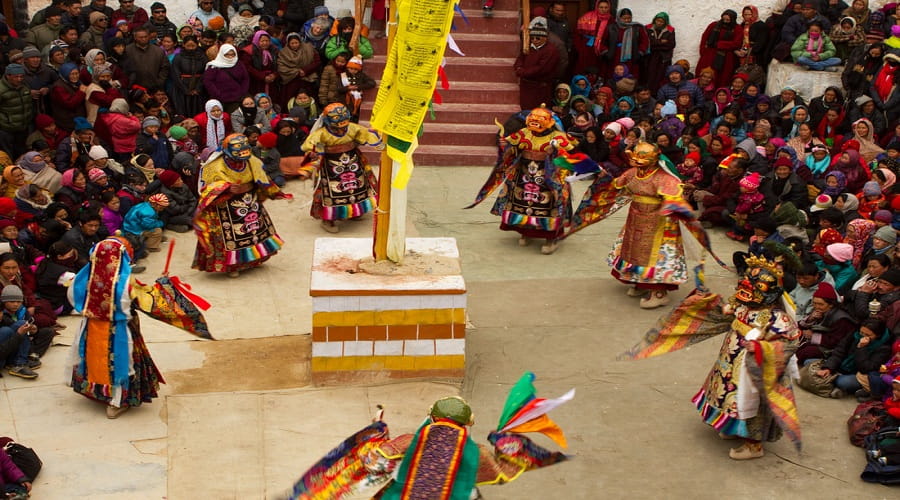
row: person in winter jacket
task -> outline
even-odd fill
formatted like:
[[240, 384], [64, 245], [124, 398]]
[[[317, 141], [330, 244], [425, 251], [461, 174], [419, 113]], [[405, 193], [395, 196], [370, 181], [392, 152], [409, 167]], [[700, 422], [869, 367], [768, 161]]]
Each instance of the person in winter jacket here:
[[337, 33], [330, 38], [325, 46], [325, 53], [326, 59], [330, 61], [337, 55], [345, 52], [358, 54], [363, 59], [367, 59], [373, 57], [374, 53], [370, 42], [366, 37], [361, 34], [358, 37], [358, 47], [354, 52], [349, 45], [355, 28], [355, 19], [349, 16], [340, 19], [337, 24]]
[[796, 64], [811, 70], [819, 71], [835, 69], [842, 61], [836, 54], [836, 49], [834, 44], [828, 36], [824, 34], [822, 25], [818, 22], [811, 22], [809, 26], [807, 32], [799, 36], [793, 43], [791, 47], [791, 54]]
[[[163, 240], [162, 229], [165, 224], [158, 215], [170, 204], [167, 195], [159, 193], [150, 196], [147, 202], [143, 202], [134, 206], [126, 213], [123, 223], [123, 231], [128, 238], [140, 238], [141, 242], [139, 246], [149, 252], [159, 252]], [[137, 256], [141, 251], [135, 251]]]
[[131, 113], [127, 101], [123, 99], [114, 99], [109, 108], [109, 112], [99, 114], [98, 122], [102, 123], [102, 128], [108, 133], [109, 143], [111, 144], [114, 158], [120, 162], [127, 162], [135, 150], [137, 136], [142, 129], [140, 120]]
[[821, 377], [826, 378], [835, 373], [839, 374], [834, 383], [836, 387], [832, 393], [832, 397], [840, 398], [847, 394], [853, 394], [863, 388], [857, 378], [859, 374], [867, 378], [868, 373], [873, 372], [877, 373], [881, 365], [890, 358], [893, 337], [883, 321], [877, 318], [868, 318], [862, 324], [857, 332], [851, 335], [847, 335], [843, 341], [839, 343], [817, 373]]

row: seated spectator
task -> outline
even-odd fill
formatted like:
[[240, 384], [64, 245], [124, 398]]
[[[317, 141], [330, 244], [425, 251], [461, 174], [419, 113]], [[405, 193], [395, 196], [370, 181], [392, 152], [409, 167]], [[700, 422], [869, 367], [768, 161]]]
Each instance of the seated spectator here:
[[[877, 373], [881, 365], [890, 359], [893, 337], [882, 320], [875, 318], [868, 318], [863, 322], [858, 331], [851, 335], [847, 335], [843, 341], [838, 344], [817, 373], [820, 377], [827, 378], [833, 373], [839, 374], [834, 382], [836, 387], [830, 395], [834, 398], [841, 398], [848, 394], [864, 395], [856, 392], [864, 389], [858, 380], [858, 376], [867, 377], [870, 372]], [[866, 397], [869, 391], [863, 391]]]
[[231, 124], [234, 132], [243, 134], [246, 127], [257, 125], [261, 126], [265, 123], [267, 127], [265, 112], [257, 108], [256, 101], [252, 95], [248, 95], [243, 97], [238, 108], [231, 113]]
[[842, 63], [848, 59], [852, 51], [857, 47], [862, 46], [865, 42], [864, 26], [859, 26], [853, 17], [848, 16], [841, 19], [839, 24], [833, 27], [829, 37], [832, 41], [836, 49], [835, 56], [840, 59]]
[[159, 213], [169, 205], [169, 199], [163, 194], [154, 194], [149, 197], [147, 202], [143, 202], [133, 206], [126, 214], [123, 221], [123, 233], [133, 241], [140, 241], [135, 250], [136, 255], [141, 254], [143, 250], [150, 252], [161, 252], [161, 244], [164, 240], [163, 231], [164, 223], [160, 218]]
[[[752, 230], [751, 224], [762, 217], [766, 210], [765, 196], [759, 190], [761, 179], [760, 173], [752, 173], [743, 177], [739, 182], [739, 193], [733, 215], [733, 230], [726, 233], [729, 238], [738, 241], [745, 241]], [[772, 231], [768, 231], [766, 237], [776, 232], [773, 223]]]
[[17, 190], [15, 197], [17, 212], [15, 220], [17, 225], [24, 227], [29, 222], [35, 218], [40, 217], [50, 202], [50, 198], [48, 193], [35, 184], [26, 184]]
[[320, 79], [318, 98], [319, 103], [323, 106], [336, 102], [340, 102], [340, 96], [338, 93], [338, 88], [345, 72], [347, 63], [350, 57], [346, 52], [335, 56], [323, 69]]
[[739, 275], [741, 275], [747, 270], [746, 259], [750, 257], [763, 257], [769, 259], [774, 259], [774, 255], [765, 247], [765, 243], [774, 243], [781, 244], [785, 241], [777, 231], [777, 225], [774, 220], [767, 216], [757, 218], [749, 224], [753, 232], [749, 239], [749, 247], [747, 252], [734, 252], [733, 257], [733, 262]]
[[135, 154], [146, 154], [152, 158], [154, 166], [160, 168], [167, 168], [174, 154], [172, 146], [165, 135], [160, 132], [161, 123], [159, 119], [153, 116], [146, 116], [142, 122], [142, 130], [136, 139], [135, 150]]
[[158, 175], [162, 185], [160, 192], [166, 196], [169, 203], [158, 216], [165, 222], [165, 228], [180, 233], [187, 233], [193, 225], [193, 217], [197, 207], [197, 199], [183, 180], [180, 174], [172, 170], [165, 170]]
[[842, 295], [848, 291], [857, 278], [858, 274], [855, 269], [852, 262], [853, 258], [853, 246], [846, 243], [831, 243], [825, 248], [825, 252], [822, 256], [822, 267], [830, 273], [834, 279], [836, 289]]
[[35, 116], [34, 122], [36, 130], [27, 137], [25, 143], [26, 147], [33, 149], [33, 145], [40, 140], [45, 141], [49, 148], [55, 151], [63, 139], [68, 135], [66, 131], [58, 127], [52, 117], [46, 114], [39, 114]]
[[67, 298], [68, 286], [76, 273], [82, 266], [78, 264], [78, 253], [71, 245], [61, 240], [50, 245], [47, 255], [38, 265], [36, 273], [38, 294], [49, 302], [57, 313], [61, 315], [67, 314], [73, 309]]
[[0, 354], [4, 363], [8, 367], [8, 374], [27, 379], [36, 379], [39, 375], [32, 369], [41, 367], [39, 359], [31, 358], [32, 342], [31, 338], [38, 330], [37, 326], [25, 319], [17, 319], [18, 314], [8, 312], [6, 303], [10, 303], [9, 308], [15, 307], [14, 311], [18, 311], [24, 299], [21, 289], [14, 285], [6, 285], [0, 293], [0, 303], [3, 303], [2, 315], [0, 315]]
[[[812, 359], [826, 359], [837, 346], [849, 335], [858, 329], [856, 323], [850, 315], [839, 307], [839, 298], [833, 286], [826, 282], [815, 283], [815, 290], [812, 295], [810, 312], [801, 319], [798, 324], [802, 336], [801, 345], [796, 352], [798, 364], [802, 366]], [[798, 288], [803, 285], [799, 283], [801, 279], [798, 274]]]
[[218, 144], [221, 144], [225, 137], [233, 131], [230, 114], [225, 113], [225, 109], [220, 101], [213, 99], [209, 99], [205, 105], [205, 112], [194, 117], [201, 131], [198, 144], [202, 150], [208, 147], [216, 148]]
[[[12, 498], [28, 498], [28, 495], [31, 491], [32, 485], [31, 481], [16, 465], [6, 451], [0, 448], [0, 487]], [[11, 346], [0, 346], [0, 350], [5, 351], [9, 349], [14, 350], [19, 347], [12, 345]], [[12, 344], [22, 341], [16, 335], [12, 340]]]
[[101, 194], [100, 200], [103, 205], [101, 209], [101, 221], [107, 230], [108, 234], [114, 234], [122, 229], [122, 225], [124, 218], [119, 212], [122, 203], [116, 193], [107, 191]]
[[338, 96], [342, 96], [351, 113], [351, 121], [355, 123], [359, 122], [359, 115], [363, 97], [363, 91], [374, 88], [375, 86], [375, 80], [364, 72], [362, 59], [354, 55], [347, 63], [345, 72], [340, 79], [337, 91]]
[[[91, 210], [84, 210], [79, 213], [77, 224], [67, 231], [60, 240], [67, 243], [69, 247], [75, 250], [74, 269], [79, 269], [89, 262], [89, 253], [91, 248], [102, 239], [98, 233], [102, 224], [102, 219], [99, 213]], [[70, 257], [66, 251], [65, 263], [69, 263]]]
[[35, 150], [24, 155], [17, 163], [22, 169], [26, 182], [34, 185], [54, 195], [61, 187], [61, 174], [53, 168], [48, 166], [43, 155]]
[[68, 210], [69, 214], [77, 214], [81, 204], [88, 200], [85, 190], [87, 182], [85, 174], [78, 169], [73, 168], [68, 170], [63, 173], [61, 180], [62, 187], [58, 190], [54, 196], [54, 200], [63, 204]]
[[746, 171], [746, 160], [731, 156], [721, 166], [708, 190], [697, 190], [694, 194], [694, 200], [702, 204], [701, 221], [706, 222], [709, 227], [713, 225], [730, 226], [732, 221], [729, 215], [733, 214], [738, 202], [737, 198], [739, 193], [739, 182]]
[[91, 124], [82, 116], [76, 116], [74, 120], [75, 126], [75, 131], [61, 141], [56, 151], [56, 157], [55, 166], [59, 173], [75, 167], [79, 158], [83, 156], [88, 157], [89, 150], [95, 145], [100, 145], [100, 142], [95, 133]]
[[103, 193], [108, 192], [114, 193], [118, 190], [109, 182], [109, 177], [104, 170], [94, 167], [96, 168], [91, 168], [88, 174], [88, 181], [85, 190], [88, 200], [99, 201]]

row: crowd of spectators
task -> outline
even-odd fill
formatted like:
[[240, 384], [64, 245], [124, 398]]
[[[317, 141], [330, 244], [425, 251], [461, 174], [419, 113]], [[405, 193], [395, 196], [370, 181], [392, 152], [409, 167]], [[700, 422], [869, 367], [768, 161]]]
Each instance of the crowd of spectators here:
[[268, 175], [279, 185], [285, 184], [285, 164], [300, 164], [300, 146], [325, 105], [334, 102], [346, 103], [357, 120], [364, 90], [374, 87], [374, 80], [363, 72], [363, 60], [373, 56], [365, 25], [360, 28], [347, 10], [333, 17], [322, 1], [301, 2], [246, 0], [219, 3], [216, 11], [212, 0], [199, 0], [197, 10], [186, 19], [169, 19], [165, 3], [153, 2], [148, 12], [130, 0], [120, 0], [115, 7], [102, 0], [54, 0], [49, 6], [34, 13], [29, 26], [15, 27], [0, 19], [0, 284], [2, 303], [10, 285], [10, 297], [18, 297], [26, 315], [13, 316], [0, 324], [0, 352], [12, 375], [34, 379], [44, 341], [24, 345], [34, 329], [61, 329], [55, 318], [72, 310], [66, 298], [66, 281], [88, 261], [91, 247], [106, 236], [119, 233], [133, 242], [136, 262], [159, 249], [167, 231], [190, 232], [197, 204], [199, 166], [233, 132], [245, 134]]
[[[566, 19], [565, 2], [552, 2], [548, 10], [539, 9], [525, 28], [529, 44], [514, 65], [520, 80], [522, 109], [545, 105], [554, 111], [560, 127], [579, 140], [578, 149], [616, 176], [627, 168], [626, 152], [641, 140], [655, 143], [683, 179], [684, 193], [706, 228], [723, 227], [730, 239], [749, 243], [748, 251], [734, 253], [734, 265], [742, 272], [750, 254], [780, 261], [785, 271], [785, 285], [796, 305], [802, 338], [797, 361], [829, 384], [825, 396], [884, 400], [893, 416], [900, 419], [900, 189], [896, 184], [900, 160], [900, 3], [872, 11], [865, 0], [854, 0], [850, 6], [840, 0], [791, 2], [763, 21], [752, 4], [738, 12], [726, 10], [702, 32], [695, 74], [687, 60], [672, 61], [677, 35], [665, 11], [640, 24], [629, 9], [616, 10], [614, 1], [600, 0], [571, 27]], [[794, 87], [766, 88], [766, 73], [772, 61], [794, 65], [794, 71], [840, 71], [840, 84], [830, 86], [820, 95], [801, 95]]]

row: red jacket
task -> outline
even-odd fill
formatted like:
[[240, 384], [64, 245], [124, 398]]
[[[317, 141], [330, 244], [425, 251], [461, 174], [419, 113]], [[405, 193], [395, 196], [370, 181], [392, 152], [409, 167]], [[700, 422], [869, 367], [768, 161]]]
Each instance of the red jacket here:
[[[208, 115], [204, 112], [195, 116], [194, 119], [200, 127], [200, 132], [198, 144], [201, 150], [207, 147], [206, 140], [206, 129], [208, 121]], [[233, 133], [230, 114], [224, 112], [223, 116], [225, 126], [224, 131], [226, 136]]]
[[110, 142], [115, 153], [133, 153], [135, 149], [137, 135], [141, 130], [141, 123], [136, 116], [127, 116], [123, 114], [109, 112], [107, 113], [101, 113], [98, 117], [98, 121], [102, 121], [110, 136]]

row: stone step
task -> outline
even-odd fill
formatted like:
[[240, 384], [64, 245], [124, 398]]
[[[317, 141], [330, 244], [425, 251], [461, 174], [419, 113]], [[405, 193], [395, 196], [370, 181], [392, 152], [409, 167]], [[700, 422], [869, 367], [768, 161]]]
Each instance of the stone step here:
[[[458, 33], [453, 35], [456, 43], [465, 56], [461, 56], [447, 46], [444, 55], [449, 61], [456, 58], [476, 56], [485, 57], [493, 57], [516, 58], [520, 52], [520, 38], [515, 34], [471, 33]], [[387, 51], [386, 42], [382, 39], [377, 47], [373, 44], [374, 53], [378, 55], [385, 55]], [[367, 61], [367, 67], [376, 59], [372, 58]]]
[[[489, 168], [493, 167], [497, 158], [497, 148], [493, 146], [470, 146], [448, 145], [421, 145], [415, 152], [413, 156], [415, 164], [419, 167], [432, 166], [481, 166]], [[375, 165], [380, 165], [380, 152], [373, 150], [363, 151], [370, 164]]]
[[[514, 103], [484, 103], [446, 102], [434, 106], [435, 120], [426, 117], [425, 122], [426, 126], [430, 123], [460, 123], [483, 124], [492, 124], [495, 117], [502, 123], [511, 115], [520, 111], [518, 101]], [[374, 102], [374, 98], [364, 101], [361, 108], [361, 120], [369, 120], [371, 116], [371, 110]]]
[[[515, 57], [480, 57], [468, 56], [462, 57], [447, 58], [445, 70], [451, 83], [461, 81], [484, 81], [486, 76], [490, 76], [491, 81], [511, 83], [519, 82], [512, 68], [515, 62]], [[376, 55], [366, 61], [365, 66], [366, 73], [376, 80], [380, 79], [386, 59], [384, 55]]]
[[[443, 123], [426, 119], [423, 125], [423, 133], [419, 140], [420, 145], [456, 145], [463, 146], [467, 145], [476, 146], [496, 146], [497, 127], [493, 124], [453, 123]], [[361, 120], [360, 124], [366, 127], [370, 126], [369, 121]]]
[[[460, 7], [469, 19], [477, 16], [481, 16], [482, 4], [483, 6], [482, 0], [460, 0]], [[498, 10], [509, 10], [517, 12], [521, 5], [521, 0], [494, 0], [493, 8], [494, 10], [494, 16]], [[458, 18], [459, 14], [457, 13], [456, 17]]]

